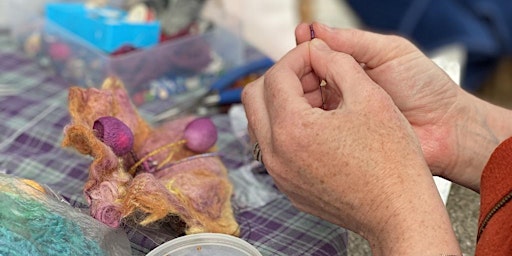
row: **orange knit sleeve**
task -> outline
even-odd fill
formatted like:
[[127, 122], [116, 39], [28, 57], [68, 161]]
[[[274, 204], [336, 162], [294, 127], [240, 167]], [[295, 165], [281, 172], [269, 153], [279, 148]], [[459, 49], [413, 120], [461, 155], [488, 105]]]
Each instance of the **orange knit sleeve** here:
[[480, 187], [481, 199], [478, 234], [477, 238], [476, 255], [478, 256], [491, 255], [495, 256], [504, 255], [508, 256], [512, 255], [512, 138], [509, 138], [497, 147], [491, 156], [482, 174]]

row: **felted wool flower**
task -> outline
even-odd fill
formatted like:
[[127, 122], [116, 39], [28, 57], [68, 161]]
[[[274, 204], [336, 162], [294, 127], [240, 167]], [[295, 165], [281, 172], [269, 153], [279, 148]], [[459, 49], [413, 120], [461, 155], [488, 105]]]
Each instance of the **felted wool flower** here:
[[91, 215], [108, 225], [115, 227], [128, 218], [143, 226], [164, 221], [170, 216], [178, 216], [186, 225], [184, 232], [188, 234], [210, 232], [238, 235], [240, 231], [231, 206], [232, 185], [227, 175], [227, 170], [214, 150], [214, 146], [217, 136], [216, 129], [211, 120], [190, 116], [170, 121], [156, 127], [151, 126], [140, 116], [131, 101], [122, 83], [117, 78], [107, 78], [101, 89], [72, 87], [69, 91], [69, 110], [73, 121], [64, 128], [64, 139], [62, 143], [63, 147], [72, 147], [82, 154], [92, 156], [93, 160], [89, 168], [89, 177], [84, 186], [84, 193], [91, 210]]

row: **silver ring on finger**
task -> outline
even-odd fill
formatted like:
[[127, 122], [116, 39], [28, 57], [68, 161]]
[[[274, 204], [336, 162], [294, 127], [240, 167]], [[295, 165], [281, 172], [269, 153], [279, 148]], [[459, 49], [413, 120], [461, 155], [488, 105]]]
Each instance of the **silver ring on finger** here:
[[261, 163], [263, 163], [262, 158], [262, 154], [261, 149], [258, 142], [256, 142], [253, 146], [252, 151], [254, 159]]

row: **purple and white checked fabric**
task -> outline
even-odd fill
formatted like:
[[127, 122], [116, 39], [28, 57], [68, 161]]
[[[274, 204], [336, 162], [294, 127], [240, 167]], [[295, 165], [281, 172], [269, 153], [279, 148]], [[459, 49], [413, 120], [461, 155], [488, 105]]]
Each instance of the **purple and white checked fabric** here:
[[[35, 180], [50, 187], [69, 201], [75, 207], [86, 207], [82, 191], [83, 185], [88, 176], [87, 170], [91, 160], [69, 149], [65, 149], [60, 146], [63, 128], [70, 120], [67, 109], [67, 89], [69, 85], [64, 81], [44, 72], [41, 68], [18, 52], [6, 34], [0, 34], [0, 88], [16, 89], [12, 94], [0, 96], [0, 171], [21, 177]], [[234, 202], [236, 216], [241, 226], [241, 238], [252, 244], [264, 255], [346, 255], [347, 232], [341, 228], [295, 209], [288, 200], [276, 190], [277, 196], [265, 205], [256, 207], [236, 207], [238, 202]], [[230, 172], [236, 171], [251, 157], [249, 151], [232, 134], [228, 115], [217, 115], [212, 118], [219, 129], [218, 147], [224, 162]], [[133, 255], [142, 255], [158, 245], [142, 233], [126, 229], [131, 242]], [[272, 188], [272, 179], [265, 172], [254, 172], [255, 175]], [[140, 112], [149, 116], [152, 111], [143, 108]]]

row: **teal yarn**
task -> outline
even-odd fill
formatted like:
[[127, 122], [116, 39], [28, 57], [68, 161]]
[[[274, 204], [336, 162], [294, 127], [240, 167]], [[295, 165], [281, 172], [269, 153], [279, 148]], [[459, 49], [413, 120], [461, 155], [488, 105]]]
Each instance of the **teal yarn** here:
[[98, 243], [87, 237], [85, 235], [81, 228], [76, 222], [59, 214], [53, 209], [54, 205], [46, 201], [48, 198], [34, 194], [39, 191], [34, 189], [28, 193], [22, 189], [11, 191], [10, 190], [23, 183], [19, 182], [11, 187], [6, 191], [0, 190], [0, 255], [10, 256], [23, 255], [39, 255], [43, 256], [50, 255], [106, 255]]
[[33, 244], [27, 240], [19, 234], [13, 232], [2, 226], [0, 226], [0, 255], [4, 256], [10, 255], [14, 256], [29, 255], [39, 256], [41, 255]]

